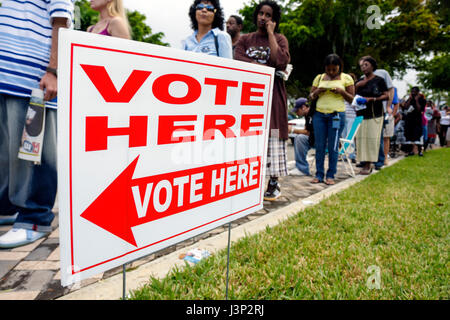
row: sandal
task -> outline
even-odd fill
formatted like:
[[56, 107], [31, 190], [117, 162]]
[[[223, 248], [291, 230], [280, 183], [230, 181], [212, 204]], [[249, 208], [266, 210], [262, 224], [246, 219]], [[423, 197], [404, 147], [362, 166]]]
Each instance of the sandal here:
[[359, 174], [364, 175], [370, 175], [372, 172], [373, 168], [368, 169], [370, 170], [364, 170], [364, 169], [359, 172]]
[[318, 178], [314, 178], [311, 182], [311, 183], [316, 184], [320, 183], [321, 182]]
[[335, 185], [335, 183], [334, 179], [326, 179], [325, 184], [330, 185]]

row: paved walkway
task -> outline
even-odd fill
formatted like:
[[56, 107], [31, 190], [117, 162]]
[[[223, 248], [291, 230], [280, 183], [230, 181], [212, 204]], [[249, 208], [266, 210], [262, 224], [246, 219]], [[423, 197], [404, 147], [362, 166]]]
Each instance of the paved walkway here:
[[[10, 299], [15, 300], [48, 300], [60, 298], [90, 299], [97, 298], [111, 299], [111, 296], [102, 296], [99, 292], [95, 296], [83, 295], [83, 289], [91, 287], [98, 291], [102, 283], [115, 282], [114, 286], [118, 289], [114, 297], [121, 297], [121, 282], [117, 280], [122, 271], [122, 267], [115, 268], [92, 278], [84, 280], [79, 284], [64, 288], [60, 283], [58, 209], [56, 205], [54, 209], [56, 217], [52, 225], [53, 231], [49, 236], [30, 245], [8, 250], [0, 249], [0, 300]], [[263, 209], [233, 222], [231, 227], [237, 230], [238, 227], [253, 222], [263, 221], [265, 217], [277, 212], [284, 208], [300, 211], [298, 204], [301, 199], [309, 198], [316, 194], [322, 193], [328, 189], [338, 190], [342, 181], [358, 181], [365, 177], [360, 176], [356, 179], [351, 178], [345, 171], [343, 162], [339, 162], [335, 186], [328, 186], [322, 183], [318, 184], [311, 184], [312, 177], [298, 176], [289, 176], [281, 178], [282, 196], [273, 202], [265, 201]], [[177, 258], [168, 259], [169, 255], [175, 256], [181, 250], [187, 251], [189, 247], [202, 245], [202, 240], [209, 239], [227, 234], [229, 228], [225, 225], [141, 259], [135, 261], [127, 265], [128, 270], [140, 269], [141, 273], [146, 272], [147, 268], [157, 268], [155, 264], [161, 261], [172, 265]], [[0, 226], [0, 235], [8, 231], [11, 226]], [[292, 147], [289, 143], [289, 151], [288, 160], [293, 158]], [[403, 156], [392, 160], [390, 164], [400, 160]], [[291, 169], [294, 165], [293, 160], [288, 162]], [[148, 279], [148, 272], [142, 276]], [[227, 237], [223, 236], [221, 242], [225, 241]], [[167, 264], [163, 270], [167, 272]], [[357, 173], [359, 168], [354, 168]]]

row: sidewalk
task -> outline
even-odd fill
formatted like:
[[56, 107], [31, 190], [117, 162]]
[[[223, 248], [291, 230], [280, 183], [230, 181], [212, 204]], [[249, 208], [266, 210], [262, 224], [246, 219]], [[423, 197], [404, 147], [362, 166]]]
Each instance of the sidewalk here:
[[[119, 299], [122, 295], [122, 267], [118, 267], [66, 288], [62, 287], [60, 282], [58, 210], [56, 205], [54, 209], [56, 217], [52, 224], [53, 231], [49, 236], [30, 245], [8, 250], [0, 249], [0, 300], [25, 300], [80, 299]], [[298, 176], [288, 176], [279, 179], [283, 194], [274, 202], [264, 201], [264, 209], [232, 222], [231, 241], [236, 241], [241, 237], [261, 231], [267, 226], [275, 225], [289, 216], [296, 213], [304, 208], [348, 187], [353, 184], [362, 180], [368, 176], [351, 177], [346, 173], [343, 162], [338, 162], [338, 172], [336, 176], [336, 185], [328, 187], [325, 183], [311, 184], [312, 177]], [[161, 277], [165, 275], [170, 268], [176, 265], [184, 266], [184, 261], [179, 259], [179, 255], [195, 247], [203, 248], [213, 253], [226, 247], [228, 238], [228, 224], [205, 233], [128, 264], [126, 276], [127, 282], [127, 290], [134, 289], [149, 278], [150, 274]], [[11, 226], [0, 226], [0, 235], [6, 233]], [[404, 157], [400, 155], [396, 158], [389, 161], [390, 166]], [[294, 165], [293, 161], [288, 162], [291, 169]], [[357, 173], [360, 168], [354, 168]]]

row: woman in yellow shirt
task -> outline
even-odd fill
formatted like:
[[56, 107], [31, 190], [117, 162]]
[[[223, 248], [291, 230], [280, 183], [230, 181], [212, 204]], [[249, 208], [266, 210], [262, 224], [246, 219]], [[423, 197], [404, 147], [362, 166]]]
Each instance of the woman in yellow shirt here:
[[[313, 116], [313, 124], [315, 137], [316, 161], [316, 173], [312, 183], [324, 182], [329, 185], [334, 184], [334, 176], [337, 170], [337, 166], [339, 142], [339, 138], [345, 126], [345, 106], [344, 99], [351, 103], [354, 96], [354, 81], [350, 75], [343, 73], [343, 63], [340, 57], [335, 54], [330, 54], [324, 60], [325, 73], [317, 75], [314, 80], [310, 93], [310, 99], [318, 99], [316, 105], [316, 111]], [[324, 166], [325, 154], [328, 147], [329, 163], [325, 181], [324, 180], [325, 173]]]

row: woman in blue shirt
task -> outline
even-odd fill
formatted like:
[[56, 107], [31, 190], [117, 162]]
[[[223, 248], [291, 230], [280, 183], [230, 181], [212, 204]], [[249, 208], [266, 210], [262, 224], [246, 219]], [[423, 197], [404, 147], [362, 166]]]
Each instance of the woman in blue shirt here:
[[224, 31], [224, 18], [222, 9], [220, 6], [219, 0], [206, 1], [202, 0], [195, 0], [189, 11], [189, 15], [191, 19], [192, 28], [195, 32], [184, 41], [184, 50], [198, 52], [232, 59], [232, 44], [230, 35]]

